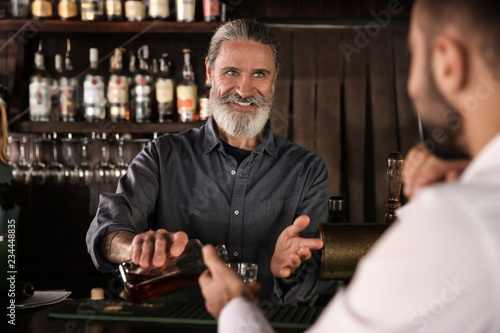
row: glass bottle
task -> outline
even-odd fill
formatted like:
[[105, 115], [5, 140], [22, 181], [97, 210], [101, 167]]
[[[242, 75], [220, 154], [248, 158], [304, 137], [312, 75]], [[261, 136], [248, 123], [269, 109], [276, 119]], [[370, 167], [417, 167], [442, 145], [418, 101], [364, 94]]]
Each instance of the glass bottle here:
[[50, 19], [53, 17], [54, 11], [53, 5], [52, 1], [46, 0], [34, 0], [31, 5], [31, 11], [33, 18], [38, 19]]
[[168, 18], [170, 15], [169, 4], [169, 0], [149, 0], [148, 17], [153, 20], [162, 20]]
[[74, 72], [73, 61], [71, 50], [71, 43], [69, 37], [67, 40], [67, 48], [65, 56], [64, 68], [61, 76], [59, 82], [60, 93], [59, 98], [60, 110], [59, 115], [61, 121], [67, 122], [71, 122], [76, 120], [77, 113], [79, 105], [79, 93], [78, 95], [79, 88], [78, 81]]
[[78, 4], [76, 0], [60, 0], [58, 6], [58, 14], [61, 20], [78, 20], [79, 17]]
[[128, 100], [129, 79], [125, 74], [123, 70], [123, 50], [117, 47], [110, 59], [110, 72], [111, 74], [108, 83], [108, 89], [107, 94], [109, 106], [109, 118], [113, 121], [128, 121], [130, 117], [130, 112]]
[[[167, 258], [165, 266], [159, 267], [142, 268], [131, 261], [127, 261], [121, 264], [119, 268], [127, 296], [130, 302], [134, 304], [139, 304], [163, 297], [173, 292], [197, 285], [199, 276], [206, 268], [203, 261], [202, 248], [203, 246], [198, 239], [192, 239], [188, 241], [182, 254], [175, 258]], [[227, 250], [223, 244], [216, 247], [220, 257], [226, 262], [228, 259]]]
[[148, 61], [149, 57], [149, 49], [146, 44], [138, 49], [139, 68], [135, 73], [133, 82], [134, 86], [133, 88], [134, 92], [134, 121], [140, 123], [149, 122], [151, 119], [151, 114], [153, 86], [153, 78], [151, 73], [149, 70], [149, 65]]
[[171, 66], [171, 62], [169, 59], [168, 54], [163, 54], [159, 60], [160, 67], [159, 70], [155, 85], [157, 106], [158, 107], [159, 121], [161, 123], [166, 122], [170, 122], [174, 120], [174, 90], [175, 84], [173, 79], [172, 79], [170, 70]]
[[212, 86], [211, 82], [207, 75], [205, 82], [205, 84], [200, 94], [199, 103], [199, 116], [200, 120], [207, 120], [212, 114], [212, 107], [210, 101], [210, 93]]
[[204, 18], [205, 22], [214, 22], [220, 20], [220, 0], [203, 0], [203, 6]]
[[51, 114], [51, 118], [50, 116], [51, 121], [57, 121], [59, 117], [60, 102], [60, 79], [62, 75], [63, 70], [63, 66], [62, 57], [59, 53], [54, 56], [54, 67], [55, 71], [52, 82], [51, 91], [51, 103], [52, 107]]
[[194, 22], [195, 18], [195, 16], [196, 0], [176, 0], [176, 5], [177, 21], [180, 22]]
[[82, 21], [100, 21], [103, 19], [104, 9], [104, 0], [81, 0], [81, 17]]
[[33, 121], [50, 121], [51, 106], [52, 79], [45, 68], [44, 61], [44, 56], [42, 50], [42, 42], [40, 41], [38, 50], [35, 54], [35, 59], [34, 61], [35, 67], [30, 79], [29, 92], [29, 107], [30, 119]]
[[196, 120], [196, 116], [197, 90], [197, 86], [195, 82], [194, 73], [193, 68], [190, 61], [190, 49], [183, 49], [184, 56], [183, 79], [177, 86], [177, 106], [179, 117], [181, 122], [187, 122]]
[[145, 21], [146, 6], [143, 0], [126, 0], [125, 3], [125, 16], [128, 21]]
[[98, 69], [98, 48], [91, 48], [89, 53], [91, 69], [85, 78], [83, 87], [84, 91], [83, 105], [84, 109], [84, 118], [88, 121], [96, 121], [105, 119], [106, 114], [105, 109], [106, 101], [104, 91], [104, 80]]
[[110, 21], [121, 21], [122, 19], [122, 4], [120, 0], [106, 0], [106, 10], [107, 20]]
[[29, 0], [11, 0], [11, 13], [14, 18], [28, 18], [30, 11]]

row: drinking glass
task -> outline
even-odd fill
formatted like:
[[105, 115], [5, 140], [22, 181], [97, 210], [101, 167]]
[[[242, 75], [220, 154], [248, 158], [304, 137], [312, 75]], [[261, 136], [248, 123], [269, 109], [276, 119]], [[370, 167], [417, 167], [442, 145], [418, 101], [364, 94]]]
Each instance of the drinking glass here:
[[33, 140], [34, 144], [34, 160], [32, 164], [31, 173], [31, 182], [34, 184], [38, 185], [42, 185], [45, 183], [47, 171], [46, 169], [46, 165], [40, 160], [40, 150], [41, 138], [36, 138]]
[[12, 152], [12, 144], [13, 140], [12, 136], [9, 136], [8, 139], [8, 143], [6, 149], [6, 151], [8, 166], [13, 170], [17, 168], [16, 162], [15, 164], [12, 160], [11, 150]]
[[27, 162], [26, 157], [26, 147], [27, 139], [26, 137], [22, 137], [19, 144], [19, 157], [18, 162], [16, 168], [12, 170], [13, 178], [18, 182], [24, 184], [30, 184], [31, 180], [31, 165]]
[[87, 138], [83, 138], [81, 149], [82, 154], [80, 163], [75, 167], [75, 177], [78, 184], [87, 186], [91, 184], [93, 177], [93, 171], [87, 160], [88, 140]]
[[101, 159], [94, 167], [94, 179], [97, 184], [109, 184], [113, 183], [115, 179], [114, 174], [114, 165], [109, 162], [110, 157], [109, 154], [109, 149], [108, 144], [106, 140], [106, 135], [103, 134], [102, 138], [101, 149]]
[[60, 184], [63, 182], [64, 174], [64, 169], [63, 165], [59, 162], [58, 155], [58, 150], [57, 133], [53, 133], [52, 142], [52, 155], [51, 160], [47, 167], [47, 183], [52, 184]]
[[64, 147], [66, 154], [65, 162], [63, 166], [64, 167], [63, 172], [63, 182], [66, 184], [72, 184], [76, 183], [76, 169], [77, 165], [74, 154], [73, 149], [73, 142], [71, 133], [69, 133], [68, 138], [65, 143]]
[[122, 135], [120, 138], [119, 136], [118, 147], [118, 155], [115, 166], [114, 171], [114, 175], [117, 180], [127, 173], [128, 169], [128, 163], [125, 162], [123, 151], [124, 139]]

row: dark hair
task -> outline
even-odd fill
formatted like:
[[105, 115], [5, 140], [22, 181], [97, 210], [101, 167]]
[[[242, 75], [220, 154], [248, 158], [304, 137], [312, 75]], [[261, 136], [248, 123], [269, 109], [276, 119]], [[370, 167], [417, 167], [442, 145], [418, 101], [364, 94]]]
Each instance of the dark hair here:
[[264, 24], [252, 19], [239, 19], [237, 20], [231, 21], [219, 27], [216, 31], [210, 42], [207, 56], [210, 66], [213, 67], [221, 46], [224, 41], [233, 41], [237, 40], [248, 41], [253, 41], [261, 44], [270, 46], [273, 54], [276, 72], [279, 70], [279, 46], [273, 32]]
[[[500, 60], [497, 58], [500, 53], [500, 21], [498, 17], [500, 13], [500, 2], [496, 1], [484, 0], [418, 0], [420, 15], [418, 17], [419, 23], [426, 37], [428, 47], [432, 47], [432, 43], [435, 36], [447, 26], [452, 25], [458, 29], [462, 36], [475, 43], [480, 55], [492, 71], [500, 69]], [[494, 73], [494, 76], [500, 76], [499, 73]]]

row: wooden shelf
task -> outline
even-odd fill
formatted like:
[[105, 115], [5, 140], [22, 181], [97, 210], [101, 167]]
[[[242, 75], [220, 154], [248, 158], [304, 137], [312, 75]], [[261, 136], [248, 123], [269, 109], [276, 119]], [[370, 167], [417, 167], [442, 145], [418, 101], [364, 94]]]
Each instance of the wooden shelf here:
[[131, 22], [111, 22], [107, 21], [93, 22], [85, 21], [33, 20], [14, 20], [4, 20], [0, 21], [0, 31], [13, 31], [44, 32], [67, 33], [212, 33], [219, 23], [195, 22], [190, 23], [167, 21], [153, 21]]
[[122, 133], [139, 134], [156, 133], [160, 134], [167, 133], [180, 133], [192, 128], [200, 127], [206, 122], [200, 121], [185, 123], [176, 122], [168, 123], [147, 123], [143, 124], [135, 123], [118, 123], [109, 121], [93, 122], [42, 122], [20, 121], [11, 125], [10, 131], [14, 133], [49, 133], [53, 132], [62, 133]]

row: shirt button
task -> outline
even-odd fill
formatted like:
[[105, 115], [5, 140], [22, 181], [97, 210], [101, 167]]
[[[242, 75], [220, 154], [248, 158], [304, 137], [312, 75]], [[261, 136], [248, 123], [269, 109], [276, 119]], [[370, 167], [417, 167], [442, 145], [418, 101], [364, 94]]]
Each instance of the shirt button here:
[[231, 170], [231, 174], [234, 175], [236, 174], [236, 171], [235, 170]]
[[240, 211], [239, 213], [239, 210], [235, 210], [234, 213], [235, 215], [239, 215]]
[[234, 257], [238, 256], [239, 253], [235, 251], [234, 253], [233, 251], [233, 256], [236, 256]]

